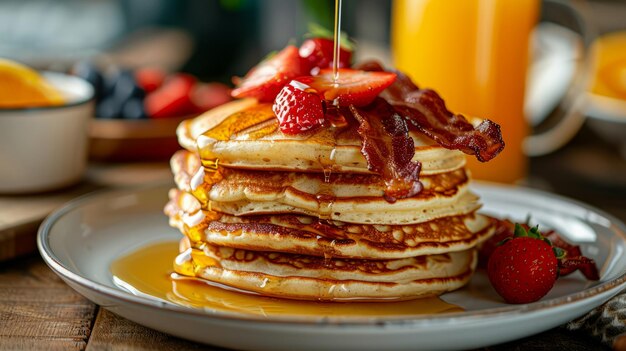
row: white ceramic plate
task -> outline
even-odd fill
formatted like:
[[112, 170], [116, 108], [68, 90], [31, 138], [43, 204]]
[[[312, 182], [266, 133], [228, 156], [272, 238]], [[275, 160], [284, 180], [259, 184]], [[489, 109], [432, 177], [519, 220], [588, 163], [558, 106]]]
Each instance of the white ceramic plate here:
[[484, 212], [505, 216], [522, 222], [530, 214], [534, 223], [539, 223], [541, 228], [555, 228], [570, 241], [582, 245], [584, 254], [595, 259], [601, 270], [601, 281], [588, 283], [578, 273], [558, 281], [554, 289], [540, 301], [524, 305], [506, 305], [494, 294], [483, 272], [478, 271], [467, 288], [442, 296], [444, 300], [461, 306], [466, 312], [409, 317], [359, 318], [297, 317], [265, 317], [185, 308], [149, 298], [134, 295], [115, 286], [109, 268], [111, 262], [120, 256], [149, 243], [180, 238], [180, 233], [169, 227], [161, 209], [167, 200], [167, 186], [88, 196], [74, 201], [54, 213], [42, 224], [38, 239], [39, 249], [46, 263], [72, 287], [89, 299], [113, 312], [138, 323], [179, 337], [220, 346], [248, 350], [437, 350], [481, 347], [517, 339], [557, 326], [581, 315], [618, 293], [626, 281], [626, 227], [614, 218], [589, 206], [550, 194], [527, 189], [482, 184], [474, 187], [485, 203]]

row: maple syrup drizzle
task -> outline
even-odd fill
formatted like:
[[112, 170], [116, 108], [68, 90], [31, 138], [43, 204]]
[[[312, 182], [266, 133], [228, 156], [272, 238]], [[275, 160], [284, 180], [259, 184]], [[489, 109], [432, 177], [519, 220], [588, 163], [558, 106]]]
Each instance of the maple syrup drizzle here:
[[[171, 241], [148, 245], [115, 260], [109, 268], [116, 284], [136, 295], [150, 297], [186, 307], [216, 311], [245, 313], [269, 317], [290, 315], [324, 317], [364, 317], [406, 316], [458, 312], [464, 311], [460, 307], [446, 302], [436, 297], [418, 299], [406, 301], [354, 302], [349, 303], [302, 301], [273, 298], [242, 292], [197, 278], [183, 276], [173, 273], [172, 264], [178, 255], [178, 242]], [[189, 251], [185, 268], [191, 273], [198, 269], [191, 264], [194, 247], [188, 249]], [[258, 287], [265, 288], [278, 283], [268, 279]], [[333, 289], [342, 289], [341, 284], [337, 284]]]
[[341, 31], [340, 33], [341, 25], [341, 12], [342, 0], [335, 0], [335, 6], [334, 29], [334, 38], [333, 36], [334, 43], [333, 66], [333, 80], [335, 85], [337, 85], [339, 76], [338, 68], [340, 57], [340, 39]]
[[[228, 141], [237, 133], [261, 124], [275, 118], [271, 104], [259, 104], [235, 113], [226, 118], [216, 126], [203, 133], [204, 137], [220, 141]], [[214, 157], [210, 150], [200, 149], [199, 152], [202, 165], [204, 169], [204, 177], [202, 183], [192, 188], [192, 194], [200, 201], [202, 208], [210, 212], [212, 211], [212, 204], [208, 196], [213, 185], [223, 179], [223, 175], [221, 171], [219, 158]], [[248, 139], [253, 140], [259, 139], [272, 133], [276, 130], [276, 124], [271, 123], [266, 126], [262, 126], [258, 129], [251, 132], [247, 135]]]
[[[336, 147], [337, 149], [336, 138], [337, 128], [331, 125], [327, 127], [326, 138], [319, 138], [318, 142], [322, 145], [327, 146], [330, 151], [327, 156], [322, 157], [318, 160], [323, 170], [324, 181], [321, 185], [316, 195], [316, 199], [318, 203], [318, 220], [323, 221], [328, 221], [332, 219], [332, 213], [334, 204], [336, 200], [336, 195], [333, 191], [331, 183], [331, 178], [337, 167], [336, 160]], [[335, 239], [327, 244], [325, 238], [318, 236], [317, 243], [323, 250], [325, 262], [329, 262], [335, 251]]]
[[[203, 135], [216, 140], [227, 141], [231, 139], [233, 135], [247, 129], [260, 124], [268, 120], [275, 118], [275, 114], [272, 110], [272, 104], [258, 104], [235, 113], [224, 119], [221, 123], [205, 132]], [[262, 135], [258, 135], [257, 138], [264, 136]]]
[[[328, 157], [320, 160], [324, 174], [324, 182], [316, 197], [318, 204], [320, 220], [330, 220], [332, 216], [333, 204], [335, 203], [336, 197], [330, 185], [330, 181], [333, 170], [336, 166], [335, 157], [337, 150], [337, 145], [336, 136], [333, 134], [332, 140], [326, 140], [326, 144], [331, 146], [331, 150]], [[335, 0], [335, 25], [333, 39], [333, 80], [335, 85], [338, 85], [339, 75], [339, 62], [341, 51], [341, 0]], [[335, 241], [334, 240], [328, 245], [323, 244], [324, 250], [324, 259], [329, 260], [332, 256]], [[329, 127], [334, 134], [336, 127], [331, 122]], [[334, 116], [337, 111], [332, 111], [328, 116]], [[317, 243], [321, 244], [319, 238]]]

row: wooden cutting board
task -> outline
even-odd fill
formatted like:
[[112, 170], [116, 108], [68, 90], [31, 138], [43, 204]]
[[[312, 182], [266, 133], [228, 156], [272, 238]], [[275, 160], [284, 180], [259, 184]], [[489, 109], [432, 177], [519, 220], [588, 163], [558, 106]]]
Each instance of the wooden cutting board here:
[[97, 190], [112, 190], [152, 183], [160, 183], [171, 181], [172, 177], [167, 162], [158, 163], [106, 164], [96, 164], [90, 166], [82, 182], [75, 186], [57, 191], [40, 194], [24, 195], [0, 195], [0, 261], [6, 260], [36, 251], [36, 236], [39, 225], [50, 213], [72, 199]]
[[37, 195], [0, 196], [0, 261], [10, 259], [36, 250], [36, 232], [43, 219], [55, 209], [72, 199], [88, 192], [98, 189], [98, 186], [85, 182], [65, 190]]

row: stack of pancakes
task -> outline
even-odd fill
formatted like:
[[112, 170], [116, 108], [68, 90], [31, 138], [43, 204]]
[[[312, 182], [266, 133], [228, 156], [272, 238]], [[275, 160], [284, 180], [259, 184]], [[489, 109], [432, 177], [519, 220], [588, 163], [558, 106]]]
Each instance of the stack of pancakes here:
[[466, 170], [464, 153], [443, 148], [418, 133], [410, 134], [415, 142], [415, 159], [422, 163], [421, 181], [425, 188], [415, 196], [390, 203], [383, 198], [386, 185], [379, 176], [368, 171], [366, 160], [360, 152], [361, 142], [353, 122], [333, 127], [325, 127], [306, 135], [289, 136], [281, 132], [270, 104], [260, 104], [251, 99], [243, 99], [218, 107], [192, 120], [184, 121], [178, 128], [179, 143], [186, 149], [176, 153], [170, 161], [178, 188], [170, 191], [170, 201], [165, 209], [171, 224], [186, 235], [174, 265], [178, 274], [200, 278], [234, 289], [276, 297], [313, 300], [350, 300], [407, 299], [437, 295], [462, 287], [470, 279], [477, 262], [477, 245], [493, 233], [493, 225], [489, 218], [476, 213], [480, 206], [478, 197], [468, 189], [470, 179]]

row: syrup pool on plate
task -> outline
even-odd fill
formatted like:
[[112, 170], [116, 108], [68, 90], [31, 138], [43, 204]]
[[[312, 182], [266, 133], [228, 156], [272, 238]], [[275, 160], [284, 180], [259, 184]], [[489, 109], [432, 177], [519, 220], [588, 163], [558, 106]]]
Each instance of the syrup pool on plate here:
[[146, 245], [127, 255], [119, 258], [113, 262], [110, 268], [115, 284], [136, 295], [160, 300], [186, 307], [224, 312], [236, 312], [269, 317], [290, 315], [324, 317], [375, 317], [419, 315], [458, 312], [463, 312], [462, 308], [434, 297], [395, 302], [325, 302], [303, 301], [273, 298], [233, 291], [225, 287], [195, 278], [184, 277], [173, 273], [173, 262], [179, 251], [177, 242], [171, 241]]

